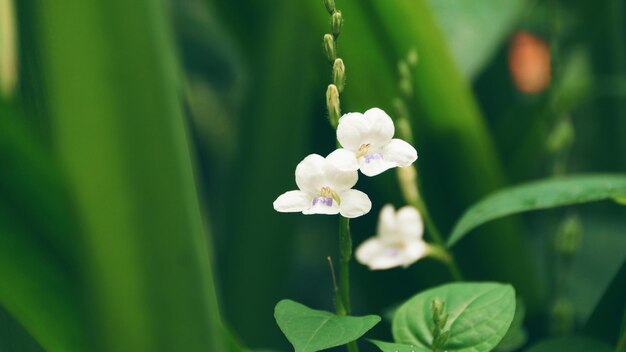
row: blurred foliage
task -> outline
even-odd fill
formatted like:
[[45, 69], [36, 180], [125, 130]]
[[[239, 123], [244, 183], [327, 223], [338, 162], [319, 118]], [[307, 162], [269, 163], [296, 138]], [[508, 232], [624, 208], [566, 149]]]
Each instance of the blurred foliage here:
[[[18, 53], [17, 82], [11, 95], [2, 94], [0, 106], [0, 305], [0, 351], [64, 350], [79, 350], [84, 341], [103, 343], [100, 350], [229, 350], [240, 339], [253, 348], [289, 349], [272, 317], [275, 303], [287, 296], [324, 310], [332, 310], [332, 284], [325, 256], [336, 254], [336, 218], [275, 213], [270, 205], [277, 195], [292, 187], [294, 166], [310, 151], [326, 154], [335, 148], [334, 131], [327, 124], [323, 97], [332, 72], [322, 52], [322, 37], [330, 28], [322, 0], [263, 0], [103, 1], [55, 3], [15, 0], [17, 51], [1, 50], [0, 62], [7, 62], [8, 52]], [[409, 104], [423, 194], [438, 224], [445, 233], [472, 203], [498, 188], [549, 175], [555, 156], [545, 147], [555, 126], [567, 116], [575, 133], [565, 172], [626, 172], [626, 75], [625, 6], [623, 0], [480, 1], [336, 0], [345, 20], [337, 48], [346, 65], [347, 82], [341, 105], [345, 111], [363, 111], [375, 105], [391, 112], [392, 100], [399, 95], [397, 62], [415, 48], [420, 58], [413, 76], [414, 95]], [[510, 281], [527, 306], [528, 347], [547, 337], [554, 260], [549, 255], [561, 212], [547, 211], [485, 225], [454, 248], [467, 279]], [[569, 290], [576, 328], [615, 346], [624, 316], [624, 207], [610, 204], [577, 205], [585, 232], [580, 250], [572, 259]], [[428, 259], [405, 270], [373, 272], [354, 265], [354, 310], [357, 315], [381, 312], [421, 290], [450, 280], [443, 266]], [[551, 83], [546, 90], [533, 94], [521, 93], [511, 77], [509, 63], [513, 36], [522, 29], [550, 48]], [[394, 175], [386, 174], [374, 180], [362, 179], [358, 187], [366, 191], [374, 201], [373, 214], [352, 222], [355, 245], [373, 233], [377, 210], [386, 202], [402, 205]], [[377, 339], [391, 341], [387, 322], [372, 330]], [[218, 299], [224, 315], [220, 322]]]

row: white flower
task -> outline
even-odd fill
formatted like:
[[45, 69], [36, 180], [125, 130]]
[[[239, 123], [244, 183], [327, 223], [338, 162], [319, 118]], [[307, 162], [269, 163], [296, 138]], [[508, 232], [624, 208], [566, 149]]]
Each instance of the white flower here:
[[344, 154], [340, 161], [339, 167], [345, 170], [355, 170], [360, 169], [365, 176], [375, 176], [390, 168], [408, 166], [417, 159], [417, 153], [414, 147], [402, 140], [393, 138], [395, 130], [392, 119], [382, 110], [378, 108], [368, 109], [364, 114], [358, 113], [347, 113], [340, 118], [337, 129], [337, 139], [345, 151], [349, 150], [350, 154]]
[[325, 158], [316, 154], [309, 155], [297, 165], [295, 173], [298, 190], [290, 191], [279, 196], [273, 203], [274, 209], [280, 212], [301, 212], [305, 214], [340, 214], [348, 219], [364, 215], [371, 210], [371, 202], [367, 195], [360, 191], [351, 189], [356, 183], [358, 179], [358, 174], [356, 170], [348, 171], [336, 168], [337, 161], [345, 156], [342, 151], [335, 151]]
[[391, 205], [385, 205], [381, 211], [379, 219], [377, 236], [367, 240], [358, 247], [355, 254], [357, 260], [368, 267], [373, 270], [387, 269], [400, 266], [406, 267], [415, 262], [429, 253], [429, 245], [422, 238], [424, 226], [421, 216], [417, 209], [408, 205], [396, 211]]

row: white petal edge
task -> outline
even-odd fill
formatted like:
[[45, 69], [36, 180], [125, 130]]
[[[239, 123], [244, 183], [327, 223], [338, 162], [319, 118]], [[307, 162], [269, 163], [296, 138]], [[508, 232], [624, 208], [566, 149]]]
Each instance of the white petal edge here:
[[382, 147], [388, 144], [394, 136], [395, 130], [393, 121], [389, 115], [381, 109], [377, 108], [371, 108], [364, 113], [365, 117], [368, 122], [369, 130], [370, 128], [368, 142], [370, 143], [375, 147]]
[[307, 192], [308, 193], [315, 194], [320, 191], [323, 186], [325, 186], [326, 168], [327, 162], [323, 156], [316, 154], [310, 154], [301, 161], [297, 166], [295, 171], [296, 183], [299, 189]]
[[[327, 160], [324, 180], [325, 186], [329, 186], [332, 190], [338, 193], [351, 189], [358, 181], [358, 168], [351, 167], [348, 169], [340, 169], [336, 167], [334, 163], [338, 162], [338, 160], [334, 160]], [[342, 152], [337, 153], [332, 156], [336, 159], [347, 157], [353, 153], [342, 148]], [[358, 164], [354, 155], [354, 162]], [[334, 152], [326, 158], [332, 157], [331, 156]]]
[[387, 204], [381, 209], [377, 226], [377, 234], [380, 235], [387, 233], [392, 233], [396, 231], [396, 212], [394, 207], [390, 204]]
[[359, 169], [359, 165], [358, 161], [354, 152], [344, 148], [339, 148], [329, 154], [326, 158], [334, 167], [342, 171], [356, 171]]
[[403, 253], [402, 264], [405, 268], [421, 259], [425, 257], [429, 254], [429, 247], [427, 243], [421, 240], [411, 241], [406, 243], [406, 247]]
[[355, 256], [360, 263], [366, 265], [372, 270], [384, 270], [405, 265], [406, 260], [401, 252], [393, 253], [394, 248], [389, 246], [383, 241], [376, 237], [374, 237], [365, 241], [356, 249]]
[[392, 139], [383, 149], [384, 159], [389, 162], [393, 163], [397, 166], [402, 167], [410, 165], [417, 160], [417, 152], [413, 146], [406, 142], [402, 140], [398, 139]]
[[367, 214], [371, 210], [372, 204], [368, 196], [363, 192], [356, 190], [352, 189], [345, 191], [340, 194], [341, 203], [339, 207], [339, 211], [341, 215], [347, 218], [353, 218], [361, 216]]
[[360, 171], [366, 176], [371, 177], [376, 176], [391, 168], [396, 167], [396, 163], [387, 161], [386, 159], [373, 159], [368, 161], [362, 156], [359, 160]]
[[397, 231], [401, 234], [403, 238], [422, 239], [424, 227], [423, 220], [419, 212], [415, 207], [409, 206], [404, 206], [397, 211], [396, 215], [396, 219]]
[[273, 206], [276, 211], [281, 212], [300, 212], [308, 209], [311, 205], [312, 198], [307, 193], [297, 190], [285, 192], [281, 195], [273, 202]]
[[337, 138], [341, 146], [352, 151], [357, 152], [360, 146], [365, 143], [365, 140], [368, 135], [370, 130], [369, 125], [363, 114], [359, 113], [346, 113], [339, 120], [337, 130]]

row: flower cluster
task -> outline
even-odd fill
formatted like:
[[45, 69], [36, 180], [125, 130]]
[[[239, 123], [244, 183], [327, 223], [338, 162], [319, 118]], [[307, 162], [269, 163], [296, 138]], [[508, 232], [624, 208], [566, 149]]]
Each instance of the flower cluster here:
[[[301, 212], [305, 214], [339, 214], [347, 218], [359, 217], [369, 212], [372, 205], [368, 195], [352, 188], [358, 180], [358, 169], [366, 176], [375, 176], [391, 168], [410, 166], [417, 158], [417, 153], [414, 147], [402, 140], [393, 138], [395, 131], [393, 120], [380, 108], [372, 108], [363, 113], [346, 113], [339, 119], [336, 134], [341, 147], [325, 157], [315, 154], [309, 155], [297, 165], [295, 174], [298, 190], [289, 191], [279, 196], [273, 203], [274, 209], [280, 212]], [[357, 251], [357, 260], [373, 269], [384, 269], [396, 266], [406, 266], [427, 254], [428, 245], [422, 240], [423, 224], [417, 209], [410, 207], [401, 208], [397, 215], [391, 206], [387, 206], [381, 211], [378, 235], [362, 244]]]
[[399, 139], [394, 139], [394, 125], [392, 120], [382, 109], [372, 108], [363, 113], [349, 113], [341, 116], [337, 129], [337, 139], [343, 148], [337, 149], [325, 158], [315, 154], [308, 155], [296, 168], [296, 180], [299, 190], [287, 192], [278, 197], [274, 203], [274, 208], [280, 212], [302, 212], [306, 214], [340, 214], [345, 217], [352, 218], [367, 214], [371, 208], [371, 203], [368, 197], [362, 192], [351, 189], [358, 180], [357, 169], [367, 176], [375, 176], [390, 168], [411, 165], [417, 158], [417, 152], [411, 145]]

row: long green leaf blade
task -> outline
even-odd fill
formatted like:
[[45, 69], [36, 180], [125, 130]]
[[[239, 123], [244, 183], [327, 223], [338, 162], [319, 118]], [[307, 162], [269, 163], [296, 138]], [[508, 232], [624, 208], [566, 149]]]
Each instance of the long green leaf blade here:
[[1, 203], [0, 205], [0, 278], [0, 302], [24, 327], [40, 345], [49, 351], [84, 351], [85, 333], [84, 321], [77, 304], [79, 297], [76, 287], [76, 278], [69, 273], [67, 267], [48, 251], [48, 247], [33, 239], [22, 226], [14, 221], [15, 215]]
[[37, 29], [42, 44], [41, 53], [55, 146], [74, 199], [81, 224], [85, 247], [81, 257], [86, 277], [90, 335], [93, 339], [89, 351], [222, 351], [222, 334], [208, 248], [196, 192], [188, 142], [179, 99], [177, 71], [173, 54], [164, 3], [152, 1], [97, 0], [41, 3], [36, 9]]
[[501, 190], [483, 199], [468, 209], [457, 223], [448, 240], [448, 245], [452, 246], [466, 235], [473, 229], [487, 222], [506, 216], [529, 211], [583, 203], [623, 196], [626, 194], [626, 175], [580, 175], [537, 181], [528, 183]]

